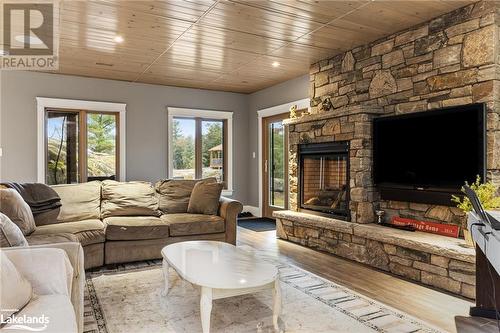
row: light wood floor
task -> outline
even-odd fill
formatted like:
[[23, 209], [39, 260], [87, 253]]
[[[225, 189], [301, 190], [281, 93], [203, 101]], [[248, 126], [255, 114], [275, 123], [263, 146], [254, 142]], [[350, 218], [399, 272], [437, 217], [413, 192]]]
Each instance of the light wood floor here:
[[273, 254], [278, 254], [286, 261], [383, 303], [405, 312], [436, 326], [445, 331], [462, 333], [477, 332], [497, 332], [496, 324], [489, 320], [468, 317], [469, 307], [474, 304], [466, 300], [405, 280], [358, 263], [307, 248], [287, 241], [276, 239], [275, 231], [257, 232], [238, 227], [238, 244], [251, 246], [258, 249], [267, 251]]

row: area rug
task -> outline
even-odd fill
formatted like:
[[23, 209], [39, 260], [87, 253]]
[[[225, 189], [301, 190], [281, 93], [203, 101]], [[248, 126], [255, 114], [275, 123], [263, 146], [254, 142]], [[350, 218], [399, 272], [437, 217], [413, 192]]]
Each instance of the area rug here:
[[[160, 261], [148, 261], [135, 264], [122, 265], [114, 268], [94, 271], [87, 274], [85, 297], [85, 317], [84, 332], [92, 333], [153, 332], [184, 332], [188, 333], [201, 332], [199, 308], [199, 292], [198, 288], [180, 279], [172, 269], [170, 275], [171, 290], [167, 297], [162, 297], [163, 280]], [[430, 333], [441, 331], [409, 315], [394, 309], [309, 272], [275, 258], [261, 255], [263, 259], [274, 263], [279, 267], [283, 301], [283, 312], [280, 318], [280, 332], [368, 332], [407, 333], [411, 332]], [[261, 292], [255, 294], [215, 300], [213, 305], [211, 319], [211, 332], [275, 332], [272, 325], [272, 292]]]
[[239, 218], [238, 221], [238, 226], [247, 229], [258, 232], [268, 231], [272, 231], [276, 229], [276, 223], [274, 219], [268, 218]]

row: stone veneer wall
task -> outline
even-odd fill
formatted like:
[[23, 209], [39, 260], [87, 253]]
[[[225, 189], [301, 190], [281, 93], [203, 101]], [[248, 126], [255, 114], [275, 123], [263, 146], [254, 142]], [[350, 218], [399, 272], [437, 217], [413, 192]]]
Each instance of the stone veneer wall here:
[[[465, 226], [465, 216], [456, 208], [405, 202], [381, 201], [374, 189], [371, 174], [371, 149], [370, 124], [373, 114], [391, 115], [422, 111], [450, 106], [482, 102], [486, 103], [488, 115], [487, 128], [487, 161], [488, 179], [500, 185], [500, 136], [499, 85], [500, 73], [498, 51], [499, 47], [496, 4], [492, 2], [479, 2], [459, 9], [414, 27], [311, 65], [310, 72], [310, 90], [312, 114], [290, 123], [290, 133], [291, 209], [297, 209], [297, 144], [333, 140], [351, 140], [351, 177], [352, 222], [373, 222], [373, 209], [380, 207], [386, 211], [389, 218], [396, 215]], [[334, 107], [331, 111], [322, 111], [320, 103], [329, 97]]]

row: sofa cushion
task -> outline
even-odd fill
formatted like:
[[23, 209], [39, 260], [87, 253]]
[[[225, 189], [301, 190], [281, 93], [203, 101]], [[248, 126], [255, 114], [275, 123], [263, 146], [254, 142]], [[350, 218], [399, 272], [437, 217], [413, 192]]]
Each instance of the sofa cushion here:
[[96, 219], [100, 219], [101, 191], [101, 182], [95, 181], [77, 184], [56, 185], [52, 187], [60, 197], [62, 206], [54, 212], [43, 213], [36, 217], [37, 226], [63, 222], [72, 222], [84, 220]]
[[130, 217], [109, 217], [104, 219], [106, 240], [141, 240], [165, 238], [169, 236], [168, 225], [158, 217], [150, 216], [136, 216]]
[[33, 234], [33, 236], [53, 234], [68, 233], [74, 234], [78, 239], [82, 246], [85, 246], [91, 244], [101, 243], [105, 241], [104, 228], [104, 224], [100, 220], [94, 219], [89, 220], [82, 220], [82, 221], [54, 224], [37, 227], [36, 231]]
[[224, 219], [219, 216], [213, 215], [194, 214], [184, 213], [180, 213], [176, 214], [166, 214], [161, 216], [161, 219], [168, 224], [170, 231], [170, 236], [180, 236], [195, 235], [217, 233], [221, 233], [225, 231], [225, 224]]
[[0, 314], [5, 319], [9, 317], [18, 310], [23, 308], [30, 300], [32, 296], [32, 287], [30, 282], [19, 272], [15, 266], [3, 251], [0, 251]]
[[186, 180], [168, 179], [159, 181], [155, 184], [155, 188], [159, 196], [159, 208], [164, 213], [186, 213], [187, 211], [190, 198], [194, 185], [200, 182], [208, 183], [212, 183], [216, 182], [216, 178], [205, 178], [207, 179], [195, 180]]
[[204, 183], [200, 182], [195, 185], [192, 192], [189, 202], [188, 209], [188, 213], [197, 214], [216, 215], [218, 211], [220, 198], [223, 187], [223, 183]]
[[27, 242], [30, 246], [37, 245], [41, 245], [58, 243], [71, 242], [79, 242], [79, 238], [75, 234], [69, 233], [59, 233], [55, 234], [39, 234], [41, 235], [33, 234], [26, 238]]
[[10, 220], [16, 224], [20, 229], [24, 235], [28, 235], [32, 233], [36, 229], [34, 218], [31, 210], [29, 206], [17, 191], [13, 189], [2, 189], [0, 192], [0, 211], [10, 218]]
[[28, 243], [22, 232], [17, 225], [12, 222], [4, 213], [0, 213], [0, 247], [28, 246]]
[[154, 188], [150, 183], [146, 182], [133, 181], [131, 182], [120, 182], [109, 180], [102, 181], [102, 201], [101, 205], [103, 218], [114, 216], [159, 216], [158, 201]]
[[[26, 318], [38, 318], [43, 315], [49, 319], [46, 328], [41, 332], [48, 333], [59, 333], [63, 332], [68, 333], [77, 333], [78, 331], [76, 317], [74, 308], [69, 297], [65, 295], [53, 294], [55, 295], [38, 295], [32, 298], [31, 300], [16, 316], [21, 317], [26, 316]], [[9, 329], [14, 323], [9, 323], [2, 327], [2, 331], [4, 329], [8, 332], [20, 332], [19, 330]], [[35, 323], [27, 325], [33, 328], [44, 327], [43, 323]]]
[[70, 297], [71, 293], [73, 277], [75, 272], [72, 266], [67, 253], [63, 248], [33, 248], [29, 247], [27, 248], [17, 249], [14, 251], [4, 251], [5, 255], [13, 262], [20, 274], [26, 278], [31, 283], [33, 294], [39, 295], [58, 294]]

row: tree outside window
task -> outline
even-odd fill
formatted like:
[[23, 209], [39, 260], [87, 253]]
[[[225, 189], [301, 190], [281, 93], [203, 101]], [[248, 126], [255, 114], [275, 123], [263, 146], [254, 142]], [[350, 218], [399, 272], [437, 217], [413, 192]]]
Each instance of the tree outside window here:
[[172, 141], [173, 177], [180, 179], [190, 179], [214, 177], [219, 181], [223, 182], [225, 179], [224, 171], [225, 167], [225, 145], [224, 140], [225, 124], [225, 120], [214, 120], [199, 118], [188, 118], [174, 117], [172, 124]]
[[117, 113], [108, 113], [90, 112], [79, 110], [46, 110], [46, 154], [47, 158], [46, 169], [46, 183], [50, 185], [75, 183], [93, 180], [118, 179], [117, 174], [118, 167], [117, 132], [119, 117]]

